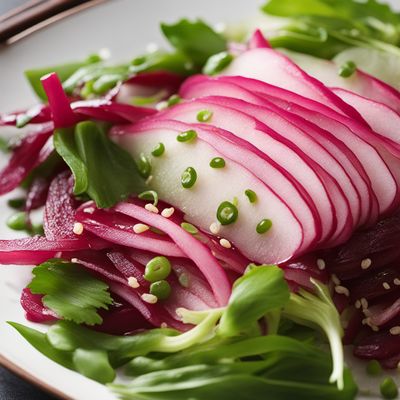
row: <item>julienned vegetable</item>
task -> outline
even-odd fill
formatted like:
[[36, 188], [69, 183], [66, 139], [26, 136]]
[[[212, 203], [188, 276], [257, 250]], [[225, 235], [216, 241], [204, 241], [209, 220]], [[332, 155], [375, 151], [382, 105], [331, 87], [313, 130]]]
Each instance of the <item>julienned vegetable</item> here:
[[[400, 97], [384, 67], [386, 83], [364, 72], [361, 52], [348, 46], [360, 45], [384, 52], [392, 60], [398, 57], [397, 39], [398, 15], [372, 0], [361, 7], [353, 1], [339, 2], [333, 7], [330, 0], [313, 0], [300, 4], [291, 0], [269, 1], [263, 11], [288, 18], [269, 42], [257, 28], [244, 43], [234, 43], [199, 20], [161, 26], [174, 51], [159, 51], [134, 58], [131, 62], [114, 66], [96, 56], [80, 65], [68, 65], [31, 74], [31, 85], [47, 103], [0, 117], [0, 125], [27, 127], [30, 131], [17, 145], [6, 145], [12, 152], [9, 164], [0, 174], [0, 193], [7, 193], [21, 185], [27, 193], [10, 204], [20, 212], [8, 224], [13, 228], [40, 235], [13, 241], [0, 240], [0, 264], [36, 265], [32, 282], [22, 291], [21, 304], [29, 321], [53, 323], [46, 334], [11, 323], [33, 346], [57, 363], [107, 385], [123, 399], [173, 399], [266, 398], [354, 399], [357, 389], [344, 364], [342, 342], [355, 343], [354, 355], [394, 369], [400, 360], [398, 315], [400, 311], [398, 266], [400, 162], [397, 128]], [[31, 211], [44, 206], [43, 228], [31, 223]], [[395, 383], [386, 379], [381, 386], [382, 396], [395, 397]], [[115, 381], [117, 369], [127, 376], [123, 385]], [[322, 343], [329, 343], [330, 353], [321, 350]], [[382, 31], [382, 23], [393, 31]]]

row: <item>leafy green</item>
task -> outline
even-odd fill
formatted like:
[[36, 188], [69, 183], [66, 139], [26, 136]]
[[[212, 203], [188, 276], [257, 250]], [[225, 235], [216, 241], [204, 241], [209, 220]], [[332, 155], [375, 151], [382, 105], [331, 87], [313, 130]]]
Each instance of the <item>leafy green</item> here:
[[298, 294], [291, 293], [289, 302], [284, 309], [283, 315], [300, 324], [313, 327], [317, 327], [323, 330], [327, 337], [331, 348], [331, 352], [333, 360], [333, 370], [330, 378], [330, 382], [337, 382], [338, 388], [343, 388], [343, 382], [344, 360], [343, 348], [341, 339], [343, 335], [343, 331], [340, 320], [339, 314], [329, 294], [327, 287], [320, 283], [311, 279], [316, 289], [316, 295], [304, 290], [300, 290]]
[[76, 371], [87, 377], [103, 384], [113, 382], [116, 376], [115, 370], [110, 364], [107, 352], [100, 350], [88, 350], [79, 348], [73, 352], [73, 361]]
[[390, 7], [375, 0], [358, 1], [354, 0], [306, 0], [302, 1], [292, 0], [270, 0], [261, 8], [264, 12], [270, 15], [287, 18], [287, 23], [280, 27], [270, 38], [271, 44], [275, 47], [283, 47], [300, 52], [304, 52], [323, 58], [330, 58], [349, 47], [355, 46], [372, 48], [400, 55], [400, 15], [392, 11]]
[[78, 70], [83, 67], [101, 61], [100, 57], [96, 55], [91, 55], [86, 60], [78, 62], [67, 63], [59, 65], [41, 68], [26, 70], [25, 75], [34, 91], [39, 98], [44, 101], [47, 101], [47, 97], [45, 93], [40, 80], [43, 76], [52, 72], [56, 72], [62, 83], [66, 80]]
[[59, 259], [54, 259], [46, 262], [34, 268], [33, 273], [34, 277], [28, 287], [35, 294], [43, 294], [43, 304], [55, 312], [59, 317], [79, 323], [85, 323], [89, 325], [100, 324], [103, 320], [97, 312], [98, 308], [108, 309], [108, 305], [112, 304], [113, 301], [108, 291], [108, 286], [103, 282], [95, 278], [87, 272], [78, 264], [66, 262]]
[[282, 270], [275, 266], [260, 266], [252, 269], [235, 282], [228, 306], [221, 319], [218, 332], [224, 336], [231, 336], [245, 331], [267, 313], [272, 310], [281, 308], [289, 301], [289, 289], [287, 284], [284, 279]]
[[94, 122], [86, 121], [77, 124], [74, 131], [67, 129], [57, 130], [54, 137], [54, 147], [70, 168], [74, 176], [75, 182], [74, 191], [76, 195], [86, 193], [95, 201], [98, 207], [105, 208], [110, 207], [134, 193], [141, 193], [144, 188], [144, 183], [138, 172], [136, 164], [131, 155], [109, 139], [104, 131]]
[[174, 48], [186, 55], [197, 66], [202, 66], [210, 56], [226, 50], [227, 46], [225, 38], [216, 32], [209, 26], [201, 20], [193, 21], [193, 22], [186, 19], [183, 19], [174, 24], [168, 24], [162, 23], [161, 26], [162, 32]]

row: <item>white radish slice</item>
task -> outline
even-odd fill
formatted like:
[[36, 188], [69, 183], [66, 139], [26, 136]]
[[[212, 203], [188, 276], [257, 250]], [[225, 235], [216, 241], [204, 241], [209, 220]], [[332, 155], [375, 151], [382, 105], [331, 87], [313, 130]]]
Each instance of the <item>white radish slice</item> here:
[[[166, 112], [166, 117], [182, 120], [186, 122], [194, 122], [199, 111], [204, 109], [213, 112], [210, 124], [228, 130], [237, 136], [248, 141], [258, 148], [280, 165], [299, 182], [315, 201], [315, 205], [320, 212], [326, 212], [325, 205], [332, 199], [335, 209], [337, 224], [332, 240], [343, 239], [351, 234], [353, 226], [352, 219], [349, 215], [349, 205], [341, 190], [324, 168], [307, 155], [316, 153], [322, 155], [321, 162], [337, 173], [341, 186], [345, 186], [349, 182], [351, 190], [351, 183], [341, 167], [320, 145], [311, 139], [300, 130], [276, 114], [265, 108], [255, 106], [242, 101], [229, 98], [214, 97], [198, 99], [194, 102], [181, 104], [172, 108]], [[360, 203], [359, 198], [353, 198], [354, 210], [358, 217]], [[321, 241], [329, 240], [329, 235], [322, 236]], [[321, 220], [325, 221], [325, 214], [321, 214]], [[353, 186], [352, 187], [354, 196], [358, 196]], [[260, 122], [268, 124], [273, 131]]]
[[359, 70], [355, 71], [351, 77], [343, 78], [338, 74], [338, 66], [331, 61], [320, 59], [309, 55], [293, 52], [284, 51], [292, 61], [309, 74], [329, 87], [336, 87], [345, 89], [381, 103], [385, 104], [400, 112], [400, 94], [396, 89], [366, 73]]
[[[160, 157], [151, 157], [152, 173], [151, 188], [158, 191], [160, 197], [182, 210], [190, 221], [204, 230], [209, 230], [210, 225], [216, 221], [216, 211], [223, 201], [232, 201], [237, 197], [239, 214], [236, 223], [222, 226], [219, 234], [233, 243], [248, 258], [261, 263], [277, 263], [290, 258], [297, 254], [303, 242], [303, 231], [297, 218], [282, 198], [271, 190], [256, 177], [262, 168], [260, 162], [251, 152], [224, 138], [216, 128], [211, 132], [196, 127], [198, 138], [192, 142], [182, 144], [175, 139], [179, 133], [194, 128], [189, 125], [173, 121], [148, 121], [136, 125], [116, 127], [112, 129], [116, 141], [136, 157], [142, 152], [150, 158], [151, 151], [161, 141], [165, 147], [165, 153]], [[189, 165], [197, 171], [197, 181], [191, 189], [184, 189], [181, 184], [181, 175]], [[264, 218], [272, 219], [272, 228], [264, 234], [257, 233], [256, 226]], [[226, 168], [214, 169], [209, 166], [210, 160], [215, 157], [223, 157], [226, 161]], [[245, 195], [247, 188], [257, 192], [258, 201], [251, 204]], [[240, 162], [247, 163], [246, 169]]]
[[[360, 161], [368, 175], [370, 179], [373, 191], [379, 204], [379, 214], [385, 214], [395, 207], [398, 203], [400, 193], [398, 185], [386, 163], [386, 158], [390, 158], [390, 154], [383, 146], [385, 143], [372, 131], [364, 124], [343, 115], [322, 104], [274, 86], [255, 80], [238, 77], [226, 77], [225, 79], [241, 86], [253, 93], [258, 93], [272, 101], [274, 97], [280, 100], [281, 106], [291, 112], [295, 112], [307, 119], [310, 119], [295, 111], [295, 106], [299, 106], [304, 110], [311, 111], [311, 122], [318, 124], [318, 120], [324, 116], [328, 118], [329, 124], [323, 127], [328, 130], [328, 125], [332, 123], [330, 131], [346, 144], [354, 153]], [[333, 125], [335, 122], [340, 124]], [[342, 126], [340, 130], [336, 129]], [[355, 137], [359, 139], [355, 141]]]
[[[343, 189], [346, 189], [347, 197], [351, 200], [353, 217], [355, 225], [369, 217], [372, 205], [369, 180], [362, 166], [351, 150], [342, 142], [329, 132], [320, 128], [306, 120], [287, 111], [259, 96], [251, 94], [244, 89], [229, 82], [225, 82], [225, 78], [213, 79], [199, 76], [188, 80], [182, 87], [181, 96], [185, 98], [197, 98], [209, 95], [215, 95], [228, 96], [232, 98], [246, 100], [246, 105], [237, 103], [237, 108], [253, 115], [261, 120], [283, 136], [295, 141], [307, 135], [325, 148], [321, 151], [311, 151], [306, 144], [305, 150], [314, 157], [319, 158], [320, 164], [324, 167], [326, 163], [325, 156], [328, 151], [328, 159], [334, 157], [339, 165], [339, 176], [345, 174], [344, 178], [347, 183], [342, 184]], [[252, 108], [256, 115], [245, 109], [251, 107], [249, 103], [263, 105], [262, 112], [257, 108]], [[271, 112], [278, 116], [270, 118]], [[276, 127], [273, 122], [278, 123]], [[235, 102], [232, 99], [233, 107]], [[288, 136], [290, 132], [294, 133]]]
[[265, 82], [294, 92], [327, 105], [333, 109], [343, 114], [361, 120], [360, 115], [351, 107], [336, 96], [326, 87], [316, 79], [312, 77], [302, 70], [287, 57], [275, 50], [264, 48], [259, 48], [246, 51], [236, 58], [233, 61], [222, 73], [221, 75], [240, 76], [257, 79]]

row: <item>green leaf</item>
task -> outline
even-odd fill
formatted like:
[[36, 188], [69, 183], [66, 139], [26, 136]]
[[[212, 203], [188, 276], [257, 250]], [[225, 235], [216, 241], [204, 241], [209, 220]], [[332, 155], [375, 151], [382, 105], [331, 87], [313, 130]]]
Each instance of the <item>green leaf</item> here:
[[180, 51], [188, 57], [198, 66], [202, 66], [207, 60], [211, 56], [226, 50], [227, 46], [226, 40], [203, 21], [199, 20], [193, 22], [186, 19], [183, 19], [174, 24], [168, 24], [162, 23], [161, 26], [162, 31], [171, 44], [179, 51]]
[[61, 129], [56, 129], [53, 138], [54, 146], [58, 154], [62, 157], [73, 173], [74, 179], [74, 194], [78, 195], [86, 192], [88, 188], [88, 175], [86, 166], [80, 157], [76, 147], [73, 128], [63, 128]]
[[95, 201], [98, 207], [105, 208], [110, 207], [127, 198], [132, 194], [142, 192], [145, 187], [144, 181], [139, 174], [135, 162], [129, 153], [110, 140], [103, 131], [99, 129], [95, 123], [87, 121], [77, 124], [75, 131], [75, 138], [77, 150], [80, 158], [86, 167], [88, 185], [86, 191], [91, 198]]
[[267, 313], [272, 310], [282, 308], [286, 304], [289, 299], [289, 289], [287, 284], [284, 279], [283, 271], [279, 268], [275, 266], [261, 266], [252, 269], [247, 273], [236, 281], [226, 310], [223, 314], [219, 326], [218, 333], [224, 336], [233, 336], [241, 332], [245, 332]]
[[107, 352], [100, 350], [95, 350], [77, 349], [73, 354], [73, 362], [75, 367], [77, 371], [83, 375], [100, 383], [106, 384], [114, 381], [116, 375], [115, 371], [110, 364]]
[[98, 308], [108, 309], [108, 305], [112, 304], [112, 299], [108, 291], [108, 286], [103, 282], [95, 278], [90, 274], [79, 264], [71, 263], [58, 259], [54, 259], [46, 262], [33, 269], [34, 277], [28, 287], [35, 294], [43, 294], [43, 304], [55, 312], [59, 317], [79, 323], [85, 323], [89, 325], [101, 324], [102, 319], [97, 312]]
[[43, 333], [15, 322], [7, 322], [15, 329], [37, 350], [50, 359], [63, 366], [70, 369], [73, 369], [73, 365], [72, 360], [71, 353], [61, 351], [52, 347], [48, 341], [45, 334]]

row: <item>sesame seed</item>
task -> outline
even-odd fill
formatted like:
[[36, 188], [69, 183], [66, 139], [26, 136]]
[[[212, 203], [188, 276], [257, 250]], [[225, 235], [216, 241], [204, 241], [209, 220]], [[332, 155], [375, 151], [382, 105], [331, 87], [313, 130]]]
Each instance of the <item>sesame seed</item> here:
[[137, 234], [143, 233], [144, 232], [148, 230], [149, 230], [149, 226], [141, 223], [140, 223], [133, 225], [133, 231]]
[[340, 285], [335, 287], [335, 291], [339, 294], [342, 294], [348, 297], [350, 294], [349, 290], [345, 287]]
[[361, 303], [360, 300], [357, 300], [355, 303], [355, 307], [358, 309], [362, 308], [361, 307]]
[[184, 311], [185, 313], [186, 309], [182, 307], [180, 307], [176, 309], [175, 312], [177, 316], [181, 319], [183, 319]]
[[339, 286], [341, 282], [338, 277], [334, 274], [332, 274], [331, 279], [334, 284], [338, 286], [338, 284]]
[[93, 214], [95, 212], [95, 208], [93, 207], [86, 207], [88, 208], [84, 208], [83, 211], [85, 213], [89, 214]]
[[149, 203], [145, 205], [145, 209], [148, 211], [158, 214], [159, 212], [158, 208], [152, 204], [150, 203]]
[[361, 305], [363, 309], [367, 309], [368, 307], [368, 300], [367, 302], [366, 297], [365, 299], [364, 297], [360, 299]]
[[83, 232], [84, 228], [82, 223], [76, 222], [75, 221], [73, 229], [73, 233], [77, 235], [81, 235]]
[[157, 303], [158, 299], [155, 295], [149, 293], [145, 293], [141, 295], [142, 300], [147, 303], [152, 304], [153, 304]]
[[370, 258], [366, 258], [361, 261], [361, 268], [364, 269], [364, 270], [369, 268], [372, 264], [372, 260]]
[[145, 184], [146, 186], [150, 185], [150, 184], [153, 179], [153, 175], [151, 175], [146, 179]]
[[378, 332], [379, 331], [379, 327], [375, 325], [370, 324], [372, 325], [370, 325], [371, 328], [374, 332]]
[[385, 282], [381, 285], [385, 288], [383, 289], [390, 290], [391, 287], [390, 287], [389, 283]]
[[222, 238], [221, 240], [220, 238], [220, 245], [225, 248], [230, 249], [232, 246], [230, 242], [226, 239]]
[[166, 208], [162, 210], [161, 215], [166, 218], [170, 218], [174, 213], [175, 209], [172, 207], [168, 208]]
[[135, 277], [129, 277], [128, 279], [128, 283], [130, 287], [134, 288], [138, 288], [140, 285], [138, 281]]
[[400, 286], [400, 279], [399, 278], [395, 278], [394, 281], [393, 281], [396, 286]]
[[164, 322], [163, 322], [160, 324], [160, 328], [166, 328], [169, 326]]
[[367, 308], [364, 308], [362, 311], [366, 317], [371, 317], [372, 315], [371, 311]]
[[76, 258], [72, 258], [71, 261], [73, 263], [78, 263], [78, 259]]
[[366, 319], [365, 317], [362, 321], [362, 325], [369, 325], [370, 321], [370, 319], [368, 316]]
[[217, 235], [219, 233], [221, 226], [222, 225], [218, 222], [213, 222], [210, 226], [209, 228], [211, 233], [215, 235]]
[[392, 335], [400, 335], [400, 326], [395, 326], [393, 327], [389, 330]]
[[183, 273], [181, 274], [180, 274], [178, 279], [181, 286], [188, 288], [189, 286], [189, 278], [188, 274], [184, 273]]
[[326, 265], [325, 261], [324, 260], [319, 258], [320, 259], [316, 259], [318, 260], [316, 261], [318, 269], [323, 270], [325, 269]]

